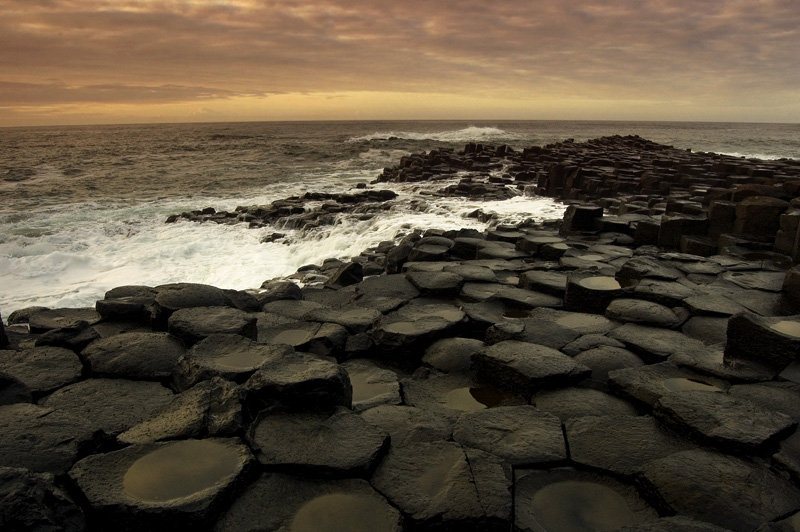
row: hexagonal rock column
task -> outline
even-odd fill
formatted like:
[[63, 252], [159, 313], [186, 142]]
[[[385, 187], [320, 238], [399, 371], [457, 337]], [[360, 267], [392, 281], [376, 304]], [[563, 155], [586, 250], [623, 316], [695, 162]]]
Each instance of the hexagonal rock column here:
[[511, 517], [511, 501], [510, 482], [500, 462], [494, 456], [479, 450], [464, 448], [455, 442], [437, 441], [429, 443], [415, 443], [399, 446], [392, 446], [388, 455], [377, 468], [372, 478], [372, 484], [403, 512], [422, 525], [437, 524], [448, 530], [506, 531]]
[[21, 467], [36, 472], [43, 472], [58, 475], [65, 473], [82, 454], [96, 447], [102, 434], [84, 418], [54, 409], [25, 403], [18, 403], [0, 407], [0, 467]]
[[620, 527], [649, 521], [657, 517], [657, 513], [643, 501], [635, 489], [609, 477], [568, 468], [559, 468], [550, 470], [520, 470], [516, 471], [515, 494], [515, 525], [523, 532], [601, 530], [616, 530]]
[[180, 309], [171, 314], [168, 320], [168, 331], [183, 341], [186, 346], [191, 346], [212, 334], [237, 334], [255, 340], [257, 339], [257, 317], [238, 309], [223, 307], [193, 307], [195, 308]]
[[367, 422], [360, 416], [344, 408], [340, 408], [332, 414], [307, 412], [263, 411], [249, 429], [248, 438], [259, 461], [270, 469], [298, 473], [344, 476], [362, 476], [371, 471], [388, 441], [388, 434]]
[[305, 353], [294, 353], [266, 363], [247, 380], [243, 386], [246, 394], [246, 402], [250, 411], [257, 412], [268, 406], [279, 403], [292, 408], [329, 410], [340, 405], [350, 409], [352, 405], [352, 388], [347, 371], [336, 363], [324, 358]]
[[20, 351], [0, 351], [0, 371], [14, 377], [26, 385], [30, 390], [34, 398], [38, 398], [66, 385], [76, 382], [81, 378], [83, 367], [79, 358], [74, 352], [64, 348], [56, 347], [36, 347]]
[[734, 225], [734, 230], [738, 233], [754, 235], [765, 235], [774, 236], [780, 225], [780, 216], [788, 209], [789, 203], [777, 198], [765, 196], [751, 196], [738, 203], [735, 210], [736, 214]]
[[717, 453], [713, 451], [699, 449], [680, 452], [648, 463], [642, 470], [641, 476], [645, 488], [661, 499], [665, 513], [677, 513], [739, 532], [751, 532], [763, 524], [796, 511], [800, 508], [800, 490], [790, 482], [769, 469], [752, 462]]
[[91, 509], [90, 523], [101, 529], [130, 531], [184, 529], [191, 527], [207, 528], [209, 523], [215, 521], [235, 490], [247, 477], [253, 460], [249, 449], [236, 439], [207, 439], [203, 440], [182, 440], [163, 443], [136, 445], [110, 453], [90, 456], [80, 461], [70, 470], [69, 475], [85, 496]]
[[496, 456], [513, 466], [526, 466], [552, 464], [566, 460], [567, 456], [560, 420], [554, 415], [539, 411], [530, 405], [492, 408], [464, 414], [458, 420], [454, 428], [453, 439], [465, 447], [483, 450]]
[[568, 275], [567, 285], [564, 297], [565, 310], [598, 314], [604, 314], [609, 304], [614, 300], [622, 296], [626, 291], [614, 277], [608, 276], [589, 270], [579, 270]]
[[790, 416], [761, 407], [750, 401], [736, 398], [726, 394], [687, 390], [673, 393], [660, 397], [653, 412], [677, 430], [705, 442], [733, 452], [742, 451], [756, 452], [773, 444], [793, 430], [797, 424]]
[[596, 220], [603, 217], [603, 208], [595, 205], [577, 205], [573, 204], [568, 206], [563, 218], [562, 232], [575, 232], [590, 231], [594, 230]]
[[378, 346], [389, 349], [393, 349], [410, 346], [418, 341], [422, 341], [435, 339], [439, 333], [451, 329], [457, 325], [466, 321], [466, 314], [457, 307], [443, 304], [409, 304], [381, 319], [373, 329], [372, 338]]
[[581, 380], [591, 374], [590, 368], [577, 364], [573, 359], [554, 349], [538, 344], [508, 340], [486, 348], [472, 357], [472, 370], [483, 379], [501, 389], [508, 390], [529, 397], [538, 389], [565, 385]]
[[0, 499], [3, 503], [0, 507], [0, 526], [6, 531], [42, 531], [83, 532], [86, 528], [85, 518], [82, 511], [63, 490], [55, 485], [53, 475], [36, 473], [20, 468], [0, 467]]
[[173, 283], [175, 284], [162, 285], [155, 288], [157, 293], [154, 299], [152, 315], [154, 329], [166, 330], [168, 318], [176, 311], [180, 309], [199, 307], [235, 307], [234, 303], [229, 295], [222, 289], [209, 285], [190, 283]]
[[215, 532], [247, 532], [255, 530], [291, 530], [295, 532], [312, 532], [320, 530], [321, 525], [327, 530], [346, 530], [350, 532], [402, 532], [402, 515], [394, 508], [363, 479], [326, 480], [308, 479], [275, 473], [269, 473], [264, 475], [245, 490], [214, 528]]
[[148, 380], [157, 380], [170, 377], [175, 365], [186, 350], [181, 341], [167, 333], [153, 333], [131, 332], [97, 340], [82, 350], [82, 355], [93, 373], [104, 376]]
[[268, 345], [258, 344], [253, 340], [237, 334], [213, 334], [196, 344], [178, 361], [173, 373], [173, 383], [177, 391], [187, 390], [199, 382], [217, 376], [236, 382], [242, 383], [265, 364], [293, 353], [293, 349], [287, 345]]
[[772, 317], [763, 317], [750, 312], [743, 312], [733, 316], [729, 319], [727, 332], [727, 343], [725, 347], [725, 357], [726, 361], [747, 360], [781, 370], [797, 359], [800, 354], [800, 316]]

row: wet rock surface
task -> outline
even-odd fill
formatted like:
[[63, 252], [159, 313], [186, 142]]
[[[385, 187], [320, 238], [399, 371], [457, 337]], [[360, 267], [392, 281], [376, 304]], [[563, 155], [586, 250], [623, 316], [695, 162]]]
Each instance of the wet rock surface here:
[[[24, 309], [9, 316], [0, 363], [0, 491], [9, 495], [0, 511], [0, 529], [14, 529], [18, 522], [48, 530], [153, 530], [312, 530], [323, 522], [332, 530], [529, 530], [538, 532], [604, 530], [766, 531], [795, 529], [800, 508], [800, 439], [795, 427], [800, 417], [800, 275], [795, 191], [800, 168], [794, 161], [759, 161], [671, 149], [634, 136], [520, 149], [469, 144], [462, 153], [444, 149], [410, 156], [383, 172], [376, 182], [443, 182], [429, 195], [493, 200], [534, 192], [570, 202], [563, 221], [504, 223], [500, 216], [477, 211], [473, 216], [492, 221], [488, 231], [413, 229], [356, 257], [327, 260], [247, 292], [189, 283], [114, 288], [92, 309]], [[224, 213], [206, 209], [175, 219], [247, 224], [262, 229], [277, 222], [300, 231], [335, 222], [337, 215], [368, 217], [378, 209], [391, 211], [394, 193], [368, 188], [353, 195], [312, 194]]]

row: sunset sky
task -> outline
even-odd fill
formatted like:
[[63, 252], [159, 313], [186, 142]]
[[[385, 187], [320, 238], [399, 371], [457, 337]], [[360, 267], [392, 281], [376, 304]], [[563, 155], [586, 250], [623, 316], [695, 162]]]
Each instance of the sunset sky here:
[[456, 0], [344, 0], [340, 1], [182, 0], [0, 0], [0, 126], [61, 124], [265, 120], [400, 119], [576, 119], [800, 122], [800, 2], [796, 0]]

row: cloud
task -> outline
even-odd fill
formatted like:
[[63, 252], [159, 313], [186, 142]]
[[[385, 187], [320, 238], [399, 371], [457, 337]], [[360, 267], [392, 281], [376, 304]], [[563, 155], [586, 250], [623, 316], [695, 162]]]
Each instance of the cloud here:
[[674, 100], [743, 102], [758, 99], [783, 102], [800, 99], [800, 69], [796, 68], [800, 45], [800, 11], [795, 0], [708, 0], [701, 3], [685, 0], [605, 0], [566, 2], [558, 0], [512, 0], [447, 2], [368, 0], [333, 1], [179, 0], [5, 0], [4, 16], [0, 22], [0, 105], [64, 102], [149, 102], [190, 101], [270, 93], [377, 91], [506, 95], [513, 97]]

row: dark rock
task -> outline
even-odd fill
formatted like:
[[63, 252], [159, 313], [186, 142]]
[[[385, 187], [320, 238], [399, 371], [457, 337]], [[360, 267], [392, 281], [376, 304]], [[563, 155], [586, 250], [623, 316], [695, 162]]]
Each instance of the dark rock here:
[[431, 366], [438, 370], [448, 372], [466, 373], [469, 369], [472, 355], [480, 350], [484, 347], [484, 343], [478, 339], [454, 337], [455, 338], [446, 338], [436, 341], [427, 348], [423, 357], [422, 362]]
[[611, 477], [569, 468], [558, 468], [549, 470], [520, 470], [516, 471], [515, 498], [515, 525], [520, 530], [526, 532], [582, 530], [615, 530], [619, 527], [649, 521], [657, 517], [657, 513], [642, 500], [635, 488], [625, 485]]
[[339, 288], [356, 284], [363, 280], [363, 269], [361, 264], [357, 262], [351, 262], [340, 265], [331, 275], [325, 285], [327, 286]]
[[354, 298], [354, 303], [365, 308], [377, 310], [381, 312], [389, 312], [412, 299], [420, 295], [418, 290], [407, 280], [405, 275], [389, 275], [367, 278], [356, 286], [356, 294]]
[[230, 436], [240, 433], [243, 428], [241, 392], [234, 384], [218, 377], [210, 380], [201, 382], [185, 392], [173, 396], [170, 402], [154, 410], [148, 418], [117, 436], [117, 440], [123, 443], [147, 443], [174, 439], [201, 438], [209, 436]]
[[604, 314], [609, 304], [614, 300], [623, 296], [627, 290], [613, 277], [606, 275], [595, 269], [590, 270], [580, 270], [569, 274], [564, 299], [564, 305], [566, 309], [572, 311], [599, 314]]
[[405, 514], [410, 516], [413, 521], [425, 525], [436, 525], [454, 530], [477, 531], [507, 530], [511, 512], [511, 484], [501, 464], [491, 455], [480, 450], [466, 449], [453, 442], [438, 441], [429, 443], [413, 443], [401, 446], [392, 446], [388, 455], [378, 467], [372, 478], [372, 484]]
[[296, 353], [268, 361], [245, 382], [244, 386], [247, 396], [247, 402], [250, 409], [256, 412], [272, 404], [279, 402], [291, 407], [318, 409], [331, 409], [340, 405], [350, 409], [352, 405], [352, 387], [346, 370], [331, 360], [305, 353]]
[[748, 272], [730, 271], [722, 274], [721, 278], [747, 290], [760, 290], [770, 292], [781, 292], [785, 277], [785, 272], [774, 272], [762, 271]]
[[446, 330], [452, 329], [457, 325], [466, 321], [466, 314], [457, 307], [443, 304], [413, 304], [404, 306], [399, 310], [384, 316], [374, 327], [372, 337], [376, 344], [381, 347], [392, 349], [409, 346], [419, 341], [424, 341], [433, 339]]
[[86, 527], [85, 518], [82, 511], [64, 490], [55, 485], [52, 474], [35, 473], [22, 468], [0, 467], [0, 526], [6, 532], [43, 532], [47, 531], [60, 532], [83, 532]]
[[[33, 397], [30, 388], [20, 380], [14, 376], [0, 371], [0, 406], [18, 403], [29, 403], [33, 402]], [[0, 357], [4, 353], [0, 351]]]
[[795, 428], [797, 423], [789, 416], [763, 408], [749, 401], [736, 398], [726, 394], [687, 390], [674, 392], [661, 397], [655, 405], [654, 413], [679, 431], [707, 443], [718, 446], [724, 449], [757, 451], [771, 445]]
[[31, 333], [43, 333], [53, 329], [70, 328], [80, 328], [97, 323], [102, 317], [92, 308], [83, 308], [81, 309], [45, 309], [30, 313], [28, 316], [28, 322]]
[[5, 332], [4, 324], [3, 323], [2, 316], [0, 313], [0, 349], [2, 349], [9, 345], [9, 340]]
[[696, 350], [701, 350], [705, 348], [703, 343], [680, 332], [645, 326], [632, 323], [628, 323], [609, 332], [609, 336], [624, 343], [628, 349], [650, 361], [663, 360], [675, 353]]
[[406, 275], [408, 279], [419, 291], [424, 296], [428, 296], [437, 297], [442, 296], [457, 295], [464, 281], [461, 276], [451, 272], [413, 272]]
[[184, 391], [201, 381], [216, 377], [221, 377], [241, 384], [266, 363], [290, 354], [294, 350], [288, 345], [268, 345], [258, 344], [252, 340], [236, 334], [212, 334], [192, 347], [178, 362], [173, 371], [173, 384], [178, 391]]
[[170, 377], [175, 365], [186, 350], [182, 343], [175, 337], [167, 333], [145, 333], [131, 332], [97, 340], [84, 349], [82, 355], [92, 373], [99, 376], [151, 380], [158, 380]]
[[471, 412], [500, 406], [523, 405], [527, 402], [521, 397], [490, 386], [467, 375], [454, 373], [450, 374], [440, 374], [420, 370], [409, 379], [404, 379], [401, 383], [405, 404], [433, 411], [442, 411], [455, 418], [463, 412]]
[[730, 395], [737, 398], [748, 400], [764, 408], [790, 416], [796, 421], [800, 422], [800, 389], [796, 384], [785, 382], [769, 382], [771, 383], [733, 385], [729, 390]]
[[301, 300], [304, 298], [303, 293], [299, 286], [295, 283], [290, 281], [265, 281], [261, 286], [261, 288], [256, 297], [259, 302], [262, 306], [273, 301], [286, 300]]
[[602, 316], [579, 312], [568, 312], [546, 308], [538, 308], [530, 312], [526, 318], [509, 320], [511, 327], [506, 327], [507, 323], [501, 323], [487, 331], [487, 341], [495, 342], [510, 339], [548, 346], [554, 349], [559, 349], [585, 334], [606, 334], [619, 325]]
[[84, 418], [54, 409], [23, 403], [17, 403], [0, 407], [0, 467], [19, 467], [42, 473], [63, 474], [75, 463], [80, 456], [92, 451], [97, 447], [101, 434]]
[[168, 320], [168, 331], [183, 341], [186, 346], [191, 346], [213, 334], [237, 334], [256, 341], [258, 332], [256, 324], [257, 318], [239, 309], [224, 307], [194, 307], [177, 310], [171, 314]]
[[541, 388], [564, 385], [581, 380], [590, 374], [590, 369], [575, 362], [569, 357], [551, 348], [541, 345], [509, 340], [488, 347], [472, 356], [472, 369], [488, 382], [500, 388], [524, 395], [528, 397]]
[[76, 352], [80, 352], [88, 345], [95, 340], [101, 337], [98, 331], [93, 327], [89, 326], [87, 322], [83, 322], [75, 327], [68, 327], [57, 329], [52, 329], [43, 333], [36, 338], [34, 345], [38, 347], [50, 346], [51, 347], [61, 347]]
[[639, 367], [635, 367], [616, 370], [609, 372], [609, 383], [612, 391], [616, 394], [635, 400], [644, 405], [653, 407], [662, 396], [684, 390], [695, 390], [711, 392], [723, 392], [726, 387], [725, 383], [711, 377], [701, 375], [666, 362]]
[[800, 491], [789, 482], [768, 469], [753, 463], [707, 450], [698, 449], [680, 452], [652, 461], [643, 468], [642, 478], [663, 501], [664, 509], [739, 532], [750, 532], [765, 522], [774, 520], [797, 510], [800, 506]]
[[455, 418], [447, 413], [408, 406], [381, 405], [364, 411], [361, 415], [365, 420], [389, 434], [393, 446], [400, 446], [415, 442], [430, 442], [447, 440], [451, 439]]
[[187, 527], [203, 529], [216, 520], [231, 498], [234, 491], [250, 474], [252, 458], [249, 450], [236, 439], [203, 439], [136, 445], [114, 452], [90, 456], [77, 463], [70, 472], [70, 476], [83, 493], [91, 509], [91, 523], [94, 528], [126, 531], [147, 530], [174, 530]]
[[73, 351], [58, 347], [35, 347], [31, 349], [20, 351], [0, 351], [0, 371], [8, 374], [19, 380], [28, 388], [35, 398], [40, 397], [57, 389], [77, 381], [81, 378], [83, 369], [80, 359]]
[[249, 486], [214, 527], [215, 532], [245, 532], [257, 530], [310, 530], [323, 526], [330, 529], [347, 530], [353, 532], [402, 532], [402, 515], [394, 508], [363, 479], [324, 480], [307, 479], [276, 473], [268, 473]]
[[610, 303], [606, 310], [605, 315], [608, 319], [624, 323], [634, 323], [671, 329], [677, 328], [684, 322], [685, 318], [681, 316], [671, 309], [657, 303], [635, 299], [626, 299], [623, 298], [614, 300]]
[[51, 310], [49, 307], [39, 306], [33, 306], [13, 311], [7, 318], [8, 325], [23, 324], [28, 324], [31, 316], [40, 312]]
[[249, 431], [248, 438], [258, 460], [268, 468], [299, 473], [311, 473], [340, 476], [363, 476], [370, 472], [381, 455], [388, 441], [388, 435], [347, 409], [340, 408], [332, 414], [325, 413], [264, 411], [254, 422]]
[[96, 310], [104, 320], [149, 322], [152, 312], [152, 307], [157, 293], [155, 289], [147, 286], [125, 286], [113, 289], [107, 292], [102, 300], [98, 300], [95, 305]]
[[497, 276], [491, 268], [484, 266], [474, 265], [468, 262], [461, 264], [448, 264], [443, 267], [443, 271], [453, 273], [461, 277], [466, 282], [483, 282], [492, 283], [497, 282]]
[[531, 400], [531, 404], [539, 410], [556, 415], [564, 422], [571, 419], [589, 416], [635, 416], [639, 414], [631, 404], [619, 398], [595, 389], [573, 387], [564, 389], [543, 391], [536, 394]]
[[624, 344], [618, 341], [601, 334], [591, 333], [593, 334], [586, 334], [567, 344], [559, 350], [571, 356], [575, 356], [585, 351], [599, 347], [611, 347], [624, 348]]
[[364, 359], [354, 360], [343, 363], [342, 367], [347, 371], [353, 390], [352, 408], [356, 413], [384, 404], [396, 405], [402, 403], [397, 373], [391, 370], [378, 367], [374, 362]]
[[718, 526], [681, 516], [667, 517], [646, 522], [636, 525], [627, 526], [619, 529], [617, 532], [730, 532], [729, 529], [718, 527]]
[[567, 277], [564, 273], [555, 271], [532, 270], [524, 272], [520, 275], [519, 287], [535, 291], [554, 296], [563, 298], [566, 291], [567, 283]]
[[624, 416], [592, 416], [573, 419], [565, 423], [565, 431], [571, 458], [575, 463], [595, 469], [600, 469], [617, 475], [632, 476], [647, 462], [674, 453], [696, 447], [662, 427], [654, 417], [625, 415]]
[[730, 316], [746, 310], [743, 306], [730, 299], [723, 294], [707, 293], [694, 296], [683, 299], [684, 306], [695, 316]]
[[209, 285], [190, 283], [177, 283], [155, 287], [157, 293], [154, 300], [153, 311], [153, 327], [160, 330], [166, 330], [169, 317], [177, 310], [198, 307], [235, 307], [234, 303], [226, 292], [219, 288]]
[[513, 466], [552, 464], [566, 460], [567, 454], [560, 420], [552, 414], [541, 412], [530, 405], [501, 407], [466, 413], [459, 418], [453, 429], [453, 440], [465, 447], [483, 450], [496, 456]]
[[333, 323], [343, 326], [351, 333], [356, 334], [368, 331], [378, 319], [382, 315], [379, 311], [352, 304], [336, 308], [319, 307], [312, 310], [304, 315], [304, 319], [312, 321]]
[[601, 346], [581, 352], [573, 357], [575, 362], [590, 368], [592, 372], [589, 378], [581, 384], [600, 390], [606, 391], [608, 387], [609, 372], [620, 369], [640, 367], [644, 365], [644, 361], [635, 354], [623, 348], [612, 346]]
[[617, 273], [616, 277], [621, 280], [634, 280], [651, 279], [663, 281], [675, 281], [685, 276], [678, 269], [663, 263], [651, 257], [643, 256], [638, 256], [630, 259], [623, 264]]
[[727, 331], [727, 343], [725, 349], [725, 359], [732, 361], [750, 361], [775, 368], [781, 370], [797, 359], [800, 349], [800, 316], [793, 316], [770, 318], [762, 317], [750, 312], [742, 312], [730, 318]]
[[736, 216], [734, 224], [734, 230], [739, 233], [759, 235], [774, 235], [779, 228], [781, 215], [789, 208], [789, 203], [775, 197], [759, 196], [753, 196], [743, 199], [736, 206]]
[[685, 299], [695, 295], [699, 292], [694, 284], [687, 281], [685, 285], [680, 282], [664, 281], [652, 279], [643, 279], [638, 283], [634, 289], [634, 297], [635, 297], [658, 303], [671, 308], [680, 306]]
[[603, 217], [603, 208], [595, 205], [577, 205], [573, 204], [568, 206], [563, 218], [564, 221], [563, 230], [567, 232], [573, 232], [592, 231], [595, 226], [595, 220]]
[[126, 380], [122, 379], [89, 379], [61, 388], [41, 401], [40, 405], [85, 418], [96, 430], [100, 430], [109, 435], [116, 435], [147, 419], [155, 410], [169, 403], [174, 396], [172, 391], [158, 383]]

